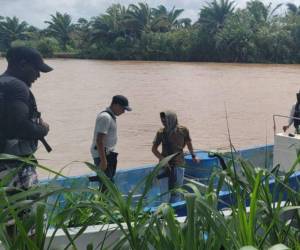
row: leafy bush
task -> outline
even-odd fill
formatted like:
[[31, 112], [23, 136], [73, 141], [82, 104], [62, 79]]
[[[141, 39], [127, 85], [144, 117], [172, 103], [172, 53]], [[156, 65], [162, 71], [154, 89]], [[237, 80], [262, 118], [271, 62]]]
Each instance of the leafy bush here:
[[58, 51], [59, 47], [59, 45], [58, 41], [54, 38], [50, 38], [46, 37], [39, 40], [36, 44], [36, 49], [40, 51], [41, 54], [45, 57], [53, 57], [54, 53], [54, 52]]
[[35, 47], [35, 42], [31, 40], [16, 40], [11, 43], [11, 47], [26, 46], [31, 47]]

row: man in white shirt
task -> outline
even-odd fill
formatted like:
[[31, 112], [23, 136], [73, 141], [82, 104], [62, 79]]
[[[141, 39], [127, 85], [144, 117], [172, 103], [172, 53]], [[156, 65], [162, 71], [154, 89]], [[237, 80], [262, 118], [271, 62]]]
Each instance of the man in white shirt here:
[[91, 154], [93, 158], [95, 165], [99, 167], [112, 181], [116, 171], [117, 163], [117, 156], [118, 154], [115, 149], [117, 142], [117, 128], [116, 117], [122, 114], [126, 111], [131, 111], [128, 100], [125, 96], [119, 95], [115, 95], [112, 99], [111, 105], [103, 111], [98, 114], [96, 120], [93, 139], [91, 147]]

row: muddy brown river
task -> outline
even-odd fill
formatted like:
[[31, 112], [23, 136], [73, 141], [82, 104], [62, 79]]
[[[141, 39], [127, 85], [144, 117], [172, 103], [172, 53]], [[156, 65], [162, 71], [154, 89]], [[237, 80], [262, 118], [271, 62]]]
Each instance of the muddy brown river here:
[[[122, 94], [128, 97], [133, 110], [118, 117], [118, 136], [119, 168], [137, 167], [146, 164], [157, 163], [151, 152], [152, 141], [157, 130], [161, 125], [159, 117], [159, 112], [166, 109], [171, 109], [177, 112], [179, 122], [189, 128], [195, 149], [223, 149], [229, 147], [228, 128], [233, 143], [236, 148], [249, 147], [273, 142], [273, 114], [289, 115], [291, 105], [296, 101], [296, 94], [300, 88], [300, 65], [231, 64], [215, 63], [180, 63], [174, 62], [108, 61], [64, 59], [52, 59], [47, 61], [55, 70], [49, 74], [44, 74], [34, 84], [32, 88], [45, 121], [49, 122], [51, 130], [47, 138], [53, 149], [49, 155], [41, 145], [36, 155], [41, 163], [58, 171], [65, 167], [63, 172], [67, 175], [76, 175], [91, 172], [82, 162], [91, 160], [89, 149], [91, 142], [96, 115], [109, 105], [112, 96], [116, 94]], [[286, 119], [281, 118], [276, 121], [278, 130], [286, 123]], [[6, 64], [5, 59], [0, 59], [0, 70], [4, 71]], [[47, 176], [45, 172], [39, 171], [42, 177]]]

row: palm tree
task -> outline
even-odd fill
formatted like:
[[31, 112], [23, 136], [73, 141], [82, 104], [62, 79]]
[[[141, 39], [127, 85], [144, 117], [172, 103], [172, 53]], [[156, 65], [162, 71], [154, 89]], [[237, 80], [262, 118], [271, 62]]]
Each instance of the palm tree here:
[[51, 21], [45, 21], [45, 23], [49, 25], [47, 28], [48, 33], [56, 38], [60, 43], [62, 49], [65, 50], [67, 49], [67, 45], [70, 44], [71, 40], [71, 33], [72, 33], [74, 29], [74, 25], [72, 23], [72, 19], [70, 15], [66, 13], [62, 14], [58, 12], [57, 11], [55, 15], [51, 15]]
[[281, 4], [279, 4], [275, 6], [276, 7], [272, 9], [272, 4], [270, 3], [267, 5], [266, 5], [262, 2], [258, 0], [253, 0], [249, 2], [247, 2], [247, 6], [246, 8], [249, 13], [253, 16], [256, 23], [264, 23], [270, 21], [270, 19], [274, 17], [275, 16], [274, 14], [278, 8], [279, 8], [283, 5]]
[[84, 18], [79, 18], [77, 22], [74, 26], [74, 31], [72, 34], [72, 38], [75, 44], [76, 48], [83, 49], [87, 48], [90, 44], [91, 40], [91, 22], [90, 22]]
[[147, 32], [152, 31], [152, 23], [153, 17], [152, 10], [148, 5], [147, 3], [138, 3], [138, 5], [132, 4], [129, 5], [124, 24], [125, 24], [126, 29], [127, 29], [133, 34], [137, 36], [141, 35], [142, 31], [146, 31]]
[[184, 28], [188, 28], [192, 26], [191, 22], [193, 21], [189, 18], [182, 18], [178, 20], [178, 26]]
[[6, 50], [11, 47], [11, 42], [15, 41], [16, 40], [24, 40], [28, 38], [27, 30], [28, 28], [28, 24], [24, 21], [20, 22], [18, 18], [17, 17], [9, 18], [11, 17], [7, 17], [0, 20], [0, 39], [1, 47]]
[[234, 13], [234, 2], [229, 0], [221, 0], [218, 2], [217, 0], [213, 0], [212, 2], [207, 4], [206, 6], [201, 9], [199, 14], [200, 16], [198, 22], [201, 26], [202, 25], [208, 29], [210, 33], [215, 33], [224, 26], [225, 21], [227, 17]]
[[175, 7], [173, 7], [169, 12], [166, 7], [162, 5], [160, 5], [156, 8], [152, 8], [153, 18], [153, 26], [155, 30], [163, 31], [165, 32], [182, 27], [186, 27], [190, 26], [191, 22], [191, 19], [187, 18], [178, 19], [178, 18], [182, 13], [185, 10], [181, 9], [175, 9]]
[[300, 5], [297, 7], [295, 4], [291, 3], [287, 3], [286, 6], [287, 4], [288, 13], [292, 15], [300, 15]]
[[124, 21], [127, 13], [127, 9], [123, 6], [119, 4], [113, 4], [113, 5], [109, 7], [106, 11], [106, 13], [100, 16], [93, 18], [92, 23], [92, 40], [95, 41], [100, 40], [108, 42], [113, 42], [116, 37], [125, 35], [125, 30]]

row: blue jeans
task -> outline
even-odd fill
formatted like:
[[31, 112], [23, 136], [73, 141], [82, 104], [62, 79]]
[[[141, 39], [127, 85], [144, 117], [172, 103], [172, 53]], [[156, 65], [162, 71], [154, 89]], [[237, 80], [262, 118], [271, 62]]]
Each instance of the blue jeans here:
[[[164, 202], [168, 202], [173, 203], [182, 200], [182, 196], [180, 193], [176, 192], [171, 194], [170, 193], [166, 194], [161, 197], [161, 201]], [[176, 178], [175, 187], [180, 187], [183, 185], [184, 175], [184, 168], [177, 166], [179, 167], [175, 167]], [[169, 191], [168, 184], [168, 178], [163, 178], [159, 180], [160, 192], [161, 194], [165, 193]], [[164, 171], [163, 169], [162, 171]]]

